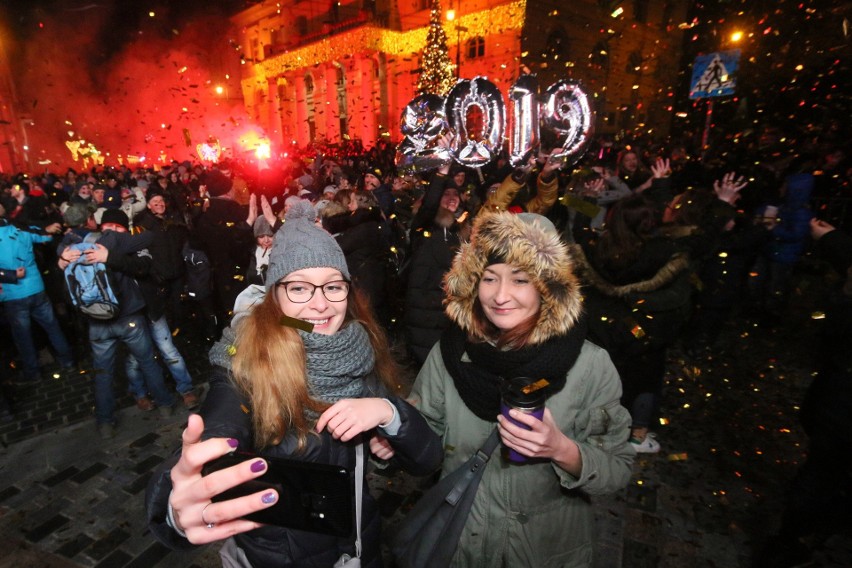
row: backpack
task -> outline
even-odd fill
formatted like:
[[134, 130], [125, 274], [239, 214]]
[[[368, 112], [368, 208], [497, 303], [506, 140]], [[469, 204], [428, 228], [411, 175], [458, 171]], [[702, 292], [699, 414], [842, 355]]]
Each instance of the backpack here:
[[[64, 272], [66, 284], [71, 297], [72, 303], [80, 312], [94, 319], [103, 320], [114, 319], [120, 312], [119, 302], [111, 284], [108, 269], [103, 263], [85, 264], [82, 257], [68, 265]], [[89, 233], [82, 243], [72, 245], [68, 247], [82, 252], [95, 248], [95, 241], [100, 237], [100, 233]]]
[[185, 244], [182, 251], [183, 258], [186, 270], [186, 290], [189, 296], [197, 300], [205, 300], [211, 293], [210, 279], [211, 277], [211, 268], [210, 261], [207, 255], [201, 250], [192, 248], [187, 244]]

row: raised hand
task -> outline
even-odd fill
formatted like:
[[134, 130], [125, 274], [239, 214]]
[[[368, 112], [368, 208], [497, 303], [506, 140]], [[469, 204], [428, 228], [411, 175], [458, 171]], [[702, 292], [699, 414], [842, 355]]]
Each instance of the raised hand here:
[[249, 199], [249, 213], [246, 222], [249, 226], [253, 225], [258, 216], [258, 212], [257, 195], [252, 193]]
[[270, 226], [270, 227], [274, 227], [276, 220], [277, 220], [270, 204], [268, 200], [265, 195], [261, 195], [260, 202], [261, 209], [263, 217], [266, 219]]
[[810, 221], [811, 236], [814, 240], [818, 240], [830, 232], [835, 230], [836, 227], [827, 222], [814, 217]]
[[749, 183], [741, 175], [738, 179], [735, 172], [729, 172], [723, 176], [722, 180], [716, 180], [714, 183], [714, 191], [719, 199], [733, 205], [741, 197], [739, 192]]
[[654, 164], [651, 165], [651, 170], [654, 178], [659, 179], [667, 177], [671, 175], [670, 160], [662, 158], [657, 158]]

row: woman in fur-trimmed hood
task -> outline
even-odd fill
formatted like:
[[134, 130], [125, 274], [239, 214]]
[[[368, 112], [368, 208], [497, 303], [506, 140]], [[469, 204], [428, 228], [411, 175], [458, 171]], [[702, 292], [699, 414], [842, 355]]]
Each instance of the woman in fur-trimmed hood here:
[[[522, 463], [507, 461], [496, 451], [487, 465], [451, 566], [592, 566], [594, 516], [587, 496], [617, 491], [628, 482], [634, 452], [627, 442], [630, 418], [619, 402], [621, 391], [618, 375], [605, 351], [585, 341], [586, 328], [582, 296], [567, 249], [550, 221], [539, 215], [483, 212], [475, 221], [471, 241], [462, 245], [445, 280], [448, 316], [453, 323], [427, 357], [414, 386], [410, 398], [445, 444], [444, 475], [456, 469], [474, 453], [497, 426], [504, 447], [526, 458]], [[544, 413], [541, 419], [512, 410], [509, 415], [515, 424], [500, 414], [501, 386], [505, 378], [546, 379]]]

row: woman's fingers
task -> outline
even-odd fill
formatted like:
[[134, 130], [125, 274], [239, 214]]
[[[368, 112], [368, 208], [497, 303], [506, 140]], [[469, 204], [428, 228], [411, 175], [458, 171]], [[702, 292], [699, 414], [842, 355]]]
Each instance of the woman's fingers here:
[[185, 509], [180, 515], [179, 520], [191, 542], [198, 544], [220, 540], [236, 534], [255, 529], [263, 525], [254, 521], [246, 520], [244, 517], [252, 513], [274, 506], [279, 497], [275, 491], [270, 489], [242, 497], [220, 502], [209, 502]]

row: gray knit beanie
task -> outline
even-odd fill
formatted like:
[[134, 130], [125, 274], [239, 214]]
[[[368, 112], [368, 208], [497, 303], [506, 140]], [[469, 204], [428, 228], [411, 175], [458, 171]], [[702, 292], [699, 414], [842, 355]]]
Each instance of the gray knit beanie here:
[[316, 225], [317, 213], [312, 204], [301, 199], [300, 202], [293, 205], [286, 214], [284, 224], [276, 233], [270, 255], [270, 259], [265, 278], [265, 286], [268, 291], [280, 279], [291, 273], [305, 268], [328, 267], [339, 270], [345, 279], [349, 280], [350, 276], [344, 254], [335, 239], [327, 232]]
[[274, 233], [268, 221], [262, 216], [258, 216], [253, 225], [253, 234], [255, 238], [263, 236], [273, 236]]

